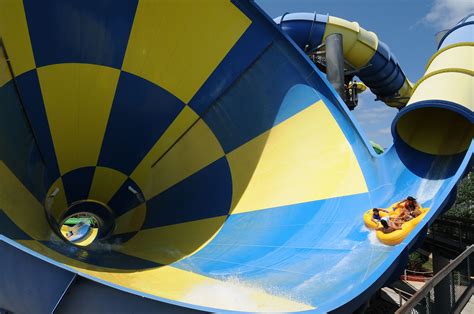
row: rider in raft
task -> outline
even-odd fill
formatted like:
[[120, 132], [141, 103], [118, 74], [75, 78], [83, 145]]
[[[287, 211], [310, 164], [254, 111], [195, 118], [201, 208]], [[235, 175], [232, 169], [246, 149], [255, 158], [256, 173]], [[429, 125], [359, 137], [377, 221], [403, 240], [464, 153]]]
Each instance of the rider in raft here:
[[376, 229], [377, 231], [381, 231], [385, 233], [389, 233], [394, 231], [397, 230], [401, 230], [402, 228], [403, 220], [400, 218], [398, 218], [387, 216], [380, 218], [380, 222], [382, 226], [382, 227]]
[[373, 208], [372, 210], [372, 214], [371, 221], [377, 224], [379, 223], [382, 217], [380, 215], [380, 211], [382, 211], [388, 214], [390, 212], [386, 210], [381, 208]]
[[403, 223], [403, 220], [397, 217], [390, 217], [389, 215], [382, 217], [380, 215], [380, 211], [382, 211], [388, 214], [389, 212], [390, 211], [380, 208], [373, 208], [372, 210], [372, 214], [371, 221], [378, 225], [379, 222], [382, 226], [381, 227], [376, 229], [385, 233], [389, 233], [396, 230], [400, 230]]
[[397, 203], [393, 208], [393, 210], [400, 208], [400, 211], [399, 218], [403, 219], [404, 221], [408, 221], [422, 214], [421, 208], [420, 206], [414, 197], [410, 196], [409, 196], [404, 200], [402, 201]]
[[380, 217], [380, 211], [384, 212], [389, 213], [387, 210], [379, 208], [373, 208], [371, 220], [376, 224], [381, 223], [382, 227], [376, 229], [385, 233], [389, 233], [402, 228], [403, 223], [409, 221], [418, 216], [422, 214], [421, 208], [414, 197], [409, 196], [405, 199], [397, 203], [392, 207], [393, 211], [400, 209], [400, 214], [396, 217], [391, 217], [388, 215], [384, 217]]

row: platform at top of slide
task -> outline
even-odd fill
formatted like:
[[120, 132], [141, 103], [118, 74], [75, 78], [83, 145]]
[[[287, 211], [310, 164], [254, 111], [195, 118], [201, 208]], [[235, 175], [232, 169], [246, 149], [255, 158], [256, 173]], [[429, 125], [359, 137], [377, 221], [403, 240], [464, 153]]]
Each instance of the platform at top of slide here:
[[[429, 225], [453, 199], [456, 184], [469, 168], [473, 153], [472, 98], [463, 96], [472, 79], [472, 70], [436, 72], [415, 87], [414, 98], [399, 115], [391, 128], [396, 144], [377, 157], [355, 120], [323, 76], [287, 36], [254, 3], [245, 0], [221, 1], [204, 6], [190, 1], [0, 1], [0, 35], [4, 48], [0, 54], [0, 239], [66, 270], [132, 294], [196, 310], [257, 312], [350, 311], [358, 307], [389, 279], [399, 274], [410, 249], [423, 239]], [[399, 246], [383, 246], [365, 226], [362, 217], [367, 208], [387, 206], [411, 194], [431, 210]], [[90, 212], [102, 219], [101, 239], [86, 247], [78, 247], [60, 238], [59, 228], [63, 220], [77, 212]], [[10, 281], [8, 293], [0, 295], [0, 308], [26, 313], [36, 294], [18, 303], [19, 287]], [[439, 67], [454, 60], [460, 64], [448, 68], [462, 68], [462, 57], [474, 47], [459, 45], [440, 53], [431, 65]], [[40, 306], [53, 308], [64, 291], [42, 282], [40, 291], [49, 291]], [[425, 87], [444, 77], [443, 86]], [[441, 116], [447, 128], [437, 126]], [[431, 100], [429, 90], [436, 94]]]

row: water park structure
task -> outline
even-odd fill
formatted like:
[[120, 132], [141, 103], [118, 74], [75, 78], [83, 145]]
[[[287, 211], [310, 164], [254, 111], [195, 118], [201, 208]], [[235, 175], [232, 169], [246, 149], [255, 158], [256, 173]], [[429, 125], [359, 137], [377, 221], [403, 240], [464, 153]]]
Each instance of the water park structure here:
[[[469, 15], [444, 34], [437, 51], [428, 62], [424, 77], [412, 84], [388, 46], [358, 24], [332, 16], [313, 13], [284, 13], [273, 21], [251, 0], [221, 0], [203, 5], [198, 1], [2, 0], [0, 10], [0, 308], [14, 313], [137, 312], [282, 312], [351, 313], [362, 307], [378, 289], [401, 274], [409, 253], [421, 244], [431, 223], [454, 202], [457, 184], [474, 164], [474, 98], [473, 94], [474, 16]], [[364, 212], [375, 207], [386, 208], [412, 194], [427, 211], [395, 245], [384, 245], [364, 223]], [[391, 126], [394, 145], [377, 155], [350, 110], [357, 104], [357, 93], [368, 87], [381, 101], [400, 110]], [[351, 81], [356, 75], [364, 84]]]

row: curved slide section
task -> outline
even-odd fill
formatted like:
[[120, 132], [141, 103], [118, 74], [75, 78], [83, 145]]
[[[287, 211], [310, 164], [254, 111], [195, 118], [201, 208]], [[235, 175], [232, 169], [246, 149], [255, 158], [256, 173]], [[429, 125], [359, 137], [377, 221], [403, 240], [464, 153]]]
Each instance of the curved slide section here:
[[385, 43], [379, 40], [376, 34], [360, 27], [358, 23], [345, 20], [337, 17], [312, 13], [291, 13], [280, 16], [273, 20], [280, 25], [281, 29], [291, 37], [300, 48], [307, 52], [315, 50], [325, 42], [325, 38], [332, 34], [339, 33], [343, 35], [343, 49], [345, 60], [356, 74], [371, 90], [378, 98], [390, 106], [400, 108], [404, 107], [410, 98], [413, 86], [404, 73], [395, 57]]
[[[398, 276], [410, 251], [424, 237], [428, 226], [447, 205], [458, 181], [469, 168], [474, 149], [472, 135], [453, 149], [434, 155], [418, 146], [417, 130], [397, 126], [415, 110], [418, 100], [399, 113], [394, 129], [395, 145], [382, 155], [375, 156], [349, 111], [323, 76], [296, 45], [250, 0], [221, 1], [210, 6], [150, 1], [0, 1], [0, 193], [0, 308], [15, 312], [65, 313], [121, 310], [180, 312], [208, 311], [215, 312], [346, 312], [355, 310], [392, 277]], [[370, 207], [385, 207], [409, 195], [415, 196], [429, 212], [400, 245], [383, 246], [364, 225], [362, 215]], [[66, 218], [86, 212], [100, 221], [97, 240], [82, 248], [64, 239], [59, 230]], [[457, 105], [451, 111], [472, 113], [472, 104], [457, 100], [446, 98]], [[431, 101], [427, 92], [418, 99]], [[421, 83], [415, 92], [423, 92]]]
[[440, 47], [436, 54], [432, 56], [427, 65], [425, 74], [416, 84], [411, 98], [407, 105], [394, 120], [392, 130], [394, 138], [399, 138], [413, 148], [426, 154], [439, 155], [454, 155], [464, 152], [469, 146], [474, 135], [474, 97], [472, 89], [474, 85], [474, 70], [473, 66], [474, 46], [474, 16], [470, 15], [461, 21], [447, 33], [440, 43]]

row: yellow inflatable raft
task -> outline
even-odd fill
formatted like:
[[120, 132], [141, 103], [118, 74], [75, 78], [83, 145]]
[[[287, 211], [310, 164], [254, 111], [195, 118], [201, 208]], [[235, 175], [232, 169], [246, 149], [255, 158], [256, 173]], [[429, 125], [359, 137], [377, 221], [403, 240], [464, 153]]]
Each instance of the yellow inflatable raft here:
[[[370, 209], [365, 212], [363, 216], [364, 222], [367, 227], [371, 229], [375, 229], [381, 226], [379, 223], [375, 223], [371, 220], [373, 215], [372, 209]], [[395, 210], [393, 209], [397, 203], [395, 203], [391, 206], [383, 209], [388, 211], [389, 213], [388, 214], [382, 211], [379, 211], [380, 217], [384, 217], [388, 215], [395, 217], [397, 217], [400, 213], [400, 209], [398, 208]]]
[[415, 218], [409, 221], [402, 224], [402, 229], [393, 231], [389, 233], [385, 233], [381, 231], [376, 231], [377, 238], [383, 243], [389, 245], [395, 245], [401, 243], [406, 237], [415, 227], [426, 215], [430, 208], [420, 208], [422, 214]]
[[[420, 208], [422, 214], [415, 218], [407, 222], [403, 223], [402, 229], [393, 231], [389, 233], [385, 233], [381, 231], [376, 231], [377, 238], [383, 243], [389, 245], [395, 245], [401, 243], [406, 237], [414, 228], [425, 216], [429, 209], [430, 208]], [[371, 220], [372, 216], [372, 208], [364, 213], [363, 219], [365, 224], [368, 228], [375, 229], [380, 227], [380, 223], [375, 223]], [[380, 211], [380, 216], [383, 217], [389, 215], [393, 217], [397, 217], [400, 213], [400, 209], [393, 210], [393, 207], [398, 203], [394, 203], [391, 207], [384, 209], [390, 212], [388, 214], [384, 212]]]

